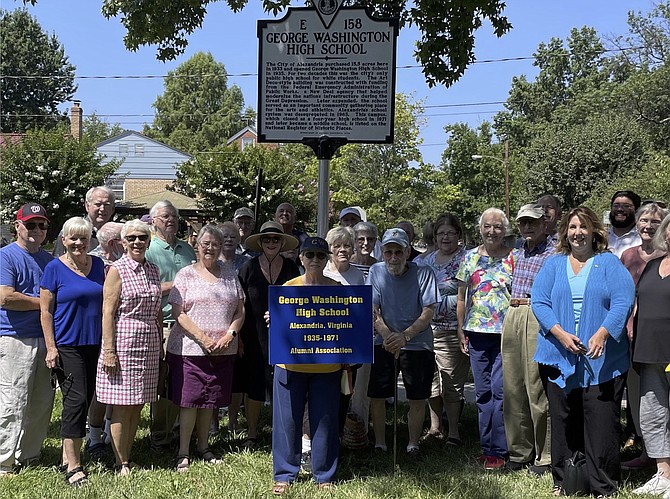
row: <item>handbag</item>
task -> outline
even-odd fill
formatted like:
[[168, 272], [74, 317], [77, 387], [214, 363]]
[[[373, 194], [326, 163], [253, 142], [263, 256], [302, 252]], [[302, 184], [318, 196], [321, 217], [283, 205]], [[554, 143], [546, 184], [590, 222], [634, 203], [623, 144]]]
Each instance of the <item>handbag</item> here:
[[575, 451], [572, 457], [568, 458], [564, 463], [564, 474], [563, 482], [561, 486], [563, 495], [586, 495], [590, 494], [590, 487], [586, 459], [585, 455], [580, 451]]

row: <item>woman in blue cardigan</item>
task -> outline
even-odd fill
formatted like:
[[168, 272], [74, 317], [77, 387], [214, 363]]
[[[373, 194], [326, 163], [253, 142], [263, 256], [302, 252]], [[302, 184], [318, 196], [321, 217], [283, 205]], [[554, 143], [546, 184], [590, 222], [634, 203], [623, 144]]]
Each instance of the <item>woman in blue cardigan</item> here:
[[596, 214], [587, 207], [578, 207], [567, 213], [560, 226], [557, 253], [546, 262], [535, 279], [532, 289], [531, 307], [541, 327], [535, 355], [548, 399], [551, 422], [551, 452], [555, 495], [562, 495], [563, 463], [579, 449], [586, 457], [591, 493], [601, 498], [616, 493], [620, 476], [619, 449], [619, 414], [624, 385], [624, 376], [629, 367], [628, 341], [624, 327], [633, 304], [635, 290], [631, 275], [615, 256], [607, 251], [607, 232]]

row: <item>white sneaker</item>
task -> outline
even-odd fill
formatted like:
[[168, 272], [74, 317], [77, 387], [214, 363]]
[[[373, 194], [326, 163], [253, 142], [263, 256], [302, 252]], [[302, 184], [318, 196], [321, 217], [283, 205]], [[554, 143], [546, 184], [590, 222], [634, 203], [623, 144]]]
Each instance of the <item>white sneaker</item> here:
[[670, 499], [670, 490], [668, 491], [667, 491], [663, 494], [662, 498], [665, 499]]
[[[670, 479], [666, 478], [659, 470], [650, 480], [640, 487], [633, 490], [633, 493], [638, 494], [658, 494], [656, 495], [664, 494], [665, 499], [665, 492], [670, 492]], [[667, 498], [670, 498], [670, 494], [668, 494]]]

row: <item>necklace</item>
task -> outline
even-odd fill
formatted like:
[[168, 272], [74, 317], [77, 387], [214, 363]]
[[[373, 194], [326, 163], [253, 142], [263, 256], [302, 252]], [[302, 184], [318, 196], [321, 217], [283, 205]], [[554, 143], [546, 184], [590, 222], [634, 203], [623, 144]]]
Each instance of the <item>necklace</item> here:
[[85, 256], [86, 259], [84, 265], [81, 267], [76, 263], [69, 253], [66, 253], [66, 259], [71, 267], [76, 271], [84, 275], [86, 275], [87, 271], [88, 271], [89, 263], [88, 255]]
[[581, 269], [583, 268], [591, 257], [590, 255], [583, 263], [570, 253], [570, 256], [573, 260], [579, 267]]

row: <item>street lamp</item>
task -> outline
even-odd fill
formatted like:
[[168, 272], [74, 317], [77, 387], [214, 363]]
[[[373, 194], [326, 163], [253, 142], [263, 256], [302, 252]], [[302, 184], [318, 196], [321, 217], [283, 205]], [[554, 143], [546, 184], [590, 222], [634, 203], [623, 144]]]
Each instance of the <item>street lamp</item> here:
[[497, 161], [503, 164], [505, 175], [505, 213], [508, 219], [510, 215], [510, 205], [509, 182], [509, 176], [508, 153], [508, 143], [506, 140], [505, 142], [504, 159], [501, 159], [494, 156], [474, 154], [471, 157], [473, 160], [490, 159]]

